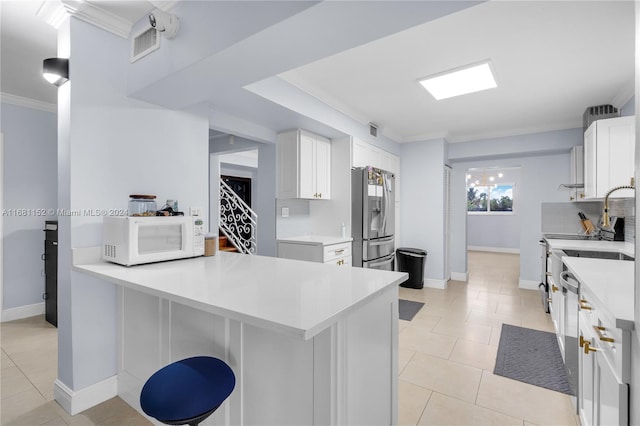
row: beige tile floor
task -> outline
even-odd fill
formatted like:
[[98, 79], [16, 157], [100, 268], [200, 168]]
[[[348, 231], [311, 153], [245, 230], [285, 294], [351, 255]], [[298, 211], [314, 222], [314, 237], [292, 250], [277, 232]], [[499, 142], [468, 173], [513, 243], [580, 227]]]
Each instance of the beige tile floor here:
[[127, 425], [134, 426], [152, 424], [123, 401], [117, 397], [74, 416], [67, 414], [53, 399], [53, 383], [57, 377], [57, 329], [45, 321], [44, 316], [39, 316], [0, 324], [0, 343], [1, 351], [0, 368], [0, 425], [31, 426], [47, 425], [52, 426], [75, 425]]
[[469, 279], [468, 283], [450, 281], [447, 290], [400, 288], [400, 298], [425, 302], [424, 306], [412, 321], [400, 321], [399, 345], [399, 425], [580, 425], [567, 395], [502, 377], [493, 374], [502, 323], [548, 331], [554, 331], [548, 315], [543, 312], [539, 292], [519, 289], [519, 255], [482, 252], [469, 252]]
[[[566, 395], [505, 378], [492, 375], [502, 322], [551, 332], [552, 328], [548, 315], [543, 313], [538, 292], [518, 289], [519, 259], [518, 255], [469, 252], [469, 283], [451, 281], [446, 290], [400, 288], [400, 298], [426, 302], [425, 306], [411, 322], [400, 321], [399, 382], [399, 425], [565, 425], [574, 426], [579, 424]], [[0, 425], [36, 426], [41, 425], [148, 425], [148, 421], [117, 397], [74, 416], [69, 416], [53, 399], [53, 382], [57, 376], [57, 331], [40, 316], [0, 324], [1, 369], [0, 376]]]

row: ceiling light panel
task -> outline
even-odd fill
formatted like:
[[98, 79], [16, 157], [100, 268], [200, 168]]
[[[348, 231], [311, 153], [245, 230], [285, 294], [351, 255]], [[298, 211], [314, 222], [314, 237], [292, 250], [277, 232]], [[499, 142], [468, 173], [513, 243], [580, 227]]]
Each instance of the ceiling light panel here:
[[449, 71], [425, 78], [419, 81], [422, 86], [437, 100], [445, 99], [461, 95], [485, 90], [498, 87], [489, 61], [468, 66]]

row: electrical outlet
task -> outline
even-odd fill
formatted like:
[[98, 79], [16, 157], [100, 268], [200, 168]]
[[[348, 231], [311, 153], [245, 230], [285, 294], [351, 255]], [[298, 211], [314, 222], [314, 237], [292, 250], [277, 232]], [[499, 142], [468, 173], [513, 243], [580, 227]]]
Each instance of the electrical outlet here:
[[287, 207], [282, 207], [281, 213], [281, 217], [285, 218], [288, 217], [289, 217], [289, 208]]
[[202, 216], [202, 208], [198, 207], [190, 207], [190, 215], [193, 216]]

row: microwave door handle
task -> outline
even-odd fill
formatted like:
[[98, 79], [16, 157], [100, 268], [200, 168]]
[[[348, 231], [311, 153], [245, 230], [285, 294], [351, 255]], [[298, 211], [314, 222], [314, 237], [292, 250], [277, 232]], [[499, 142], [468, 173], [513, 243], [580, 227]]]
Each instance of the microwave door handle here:
[[373, 263], [369, 263], [368, 266], [369, 268], [378, 266], [382, 266], [390, 263], [394, 260], [392, 256], [388, 259], [380, 262]]

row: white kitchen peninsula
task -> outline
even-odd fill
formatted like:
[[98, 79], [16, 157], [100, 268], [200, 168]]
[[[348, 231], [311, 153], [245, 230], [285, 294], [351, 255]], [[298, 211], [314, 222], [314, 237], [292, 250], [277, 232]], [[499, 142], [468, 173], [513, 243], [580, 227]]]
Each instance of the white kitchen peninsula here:
[[578, 310], [579, 363], [578, 400], [580, 418], [582, 426], [609, 425], [629, 425], [629, 395], [636, 390], [630, 388], [631, 380], [631, 333], [634, 328], [634, 262], [617, 260], [570, 257], [564, 257], [563, 261], [567, 268], [580, 283], [579, 290], [579, 307], [570, 307]]
[[398, 306], [398, 284], [407, 279], [407, 274], [355, 268], [337, 268], [333, 265], [221, 252], [214, 256], [136, 266], [127, 268], [99, 260], [95, 249], [75, 249], [74, 254], [74, 269], [119, 285], [119, 336], [118, 395], [140, 412], [139, 393], [146, 379], [163, 365], [188, 356], [209, 355], [225, 359], [236, 375], [237, 383], [233, 394], [206, 424], [267, 424], [290, 425], [321, 424], [397, 424]]

